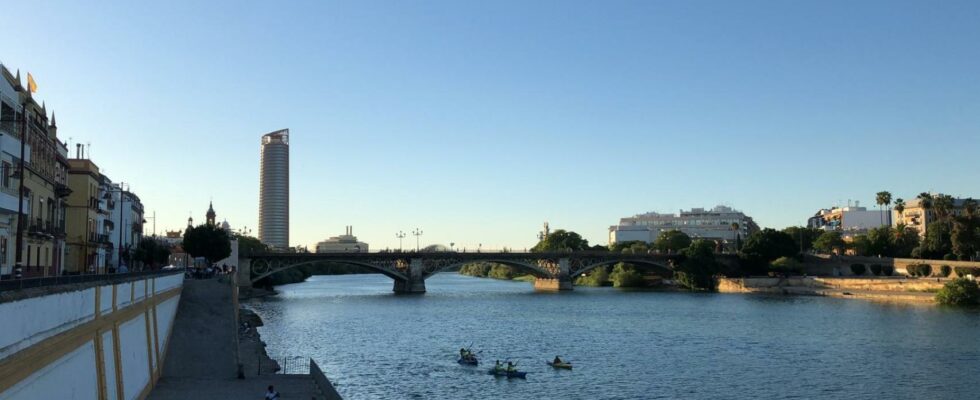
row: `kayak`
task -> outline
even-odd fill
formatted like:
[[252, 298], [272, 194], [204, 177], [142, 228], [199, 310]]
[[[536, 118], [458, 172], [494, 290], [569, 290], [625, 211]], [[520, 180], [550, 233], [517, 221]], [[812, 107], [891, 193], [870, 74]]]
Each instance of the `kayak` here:
[[479, 360], [474, 357], [472, 358], [462, 358], [458, 359], [458, 363], [462, 365], [469, 365], [474, 366], [478, 365], [478, 361]]
[[487, 374], [493, 375], [499, 377], [515, 378], [522, 379], [526, 379], [527, 372], [520, 372], [518, 371], [510, 372], [503, 370], [490, 369]]
[[546, 363], [556, 369], [566, 369], [570, 370], [573, 368], [572, 364], [568, 363], [555, 363], [550, 361]]

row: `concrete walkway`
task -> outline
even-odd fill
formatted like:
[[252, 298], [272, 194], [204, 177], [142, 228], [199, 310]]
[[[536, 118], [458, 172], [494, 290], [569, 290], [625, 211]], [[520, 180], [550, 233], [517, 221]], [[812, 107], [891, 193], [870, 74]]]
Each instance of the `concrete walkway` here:
[[302, 399], [307, 400], [313, 397], [312, 379], [307, 375], [270, 375], [243, 380], [233, 379], [222, 380], [216, 379], [197, 380], [193, 379], [162, 379], [147, 399], [154, 400], [178, 400], [199, 399], [203, 400], [230, 399], [262, 399], [268, 385], [274, 385], [283, 400], [292, 399]]
[[[310, 399], [313, 394], [313, 379], [308, 375], [275, 375], [251, 376], [243, 380], [237, 379], [237, 344], [238, 328], [235, 321], [236, 305], [232, 296], [232, 287], [230, 283], [211, 280], [185, 280], [172, 334], [168, 344], [162, 376], [147, 398], [152, 400], [227, 399], [262, 399], [268, 385], [274, 385], [283, 399]], [[243, 354], [243, 357], [257, 356], [253, 354]]]

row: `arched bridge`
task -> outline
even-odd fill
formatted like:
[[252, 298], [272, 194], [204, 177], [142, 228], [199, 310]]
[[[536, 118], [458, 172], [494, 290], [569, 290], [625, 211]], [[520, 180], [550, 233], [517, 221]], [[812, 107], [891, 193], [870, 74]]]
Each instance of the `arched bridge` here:
[[596, 268], [621, 262], [658, 269], [671, 274], [677, 256], [657, 254], [631, 254], [599, 252], [521, 253], [479, 253], [433, 252], [429, 253], [261, 253], [242, 256], [239, 261], [239, 282], [250, 285], [268, 276], [288, 269], [325, 262], [354, 265], [386, 275], [394, 280], [393, 292], [402, 293], [425, 293], [425, 279], [436, 273], [457, 268], [465, 263], [488, 262], [506, 265], [536, 277], [534, 288], [540, 290], [571, 290], [573, 278]]

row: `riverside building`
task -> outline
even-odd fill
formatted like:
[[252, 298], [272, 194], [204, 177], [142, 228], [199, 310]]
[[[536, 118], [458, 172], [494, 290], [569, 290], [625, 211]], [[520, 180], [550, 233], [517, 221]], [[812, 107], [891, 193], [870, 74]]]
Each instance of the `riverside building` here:
[[[902, 225], [916, 229], [923, 238], [927, 231], [928, 225], [936, 220], [936, 212], [931, 208], [924, 208], [921, 199], [915, 198], [907, 201], [904, 205], [904, 209], [900, 212], [894, 209], [892, 211], [892, 221], [895, 226]], [[953, 200], [952, 208], [948, 211], [951, 216], [962, 216], [964, 213], [964, 202], [967, 200], [963, 198], [957, 198]]]
[[[743, 240], [749, 235], [759, 230], [759, 226], [754, 222], [752, 218], [739, 211], [726, 206], [719, 205], [711, 209], [696, 208], [686, 211], [680, 210], [678, 214], [664, 214], [653, 212], [622, 218], [618, 225], [609, 227], [609, 243], [614, 244], [623, 242], [638, 241], [652, 243], [662, 231], [679, 230], [694, 239], [718, 240], [727, 243], [734, 243], [737, 236]], [[737, 229], [732, 225], [737, 223]]]
[[260, 170], [259, 240], [275, 249], [283, 250], [289, 248], [289, 146], [288, 142], [289, 133], [288, 128], [262, 135]]
[[869, 210], [865, 207], [861, 207], [857, 201], [854, 206], [840, 207], [834, 207], [830, 209], [821, 209], [808, 219], [808, 227], [820, 229], [827, 231], [839, 231], [847, 233], [866, 233], [868, 230], [888, 225], [888, 213], [877, 210]]
[[358, 241], [356, 236], [352, 235], [352, 226], [347, 226], [344, 235], [339, 235], [317, 243], [316, 248], [316, 253], [361, 252], [369, 252], [369, 246], [367, 243]]
[[[16, 276], [18, 230], [21, 238], [20, 273], [22, 277], [51, 276], [61, 274], [65, 255], [65, 198], [70, 192], [67, 185], [67, 146], [57, 138], [57, 126], [53, 111], [49, 120], [45, 103], [38, 104], [31, 93], [34, 87], [30, 82], [25, 86], [18, 71], [14, 74], [0, 63], [0, 98], [0, 118], [1, 152], [10, 155], [9, 162], [0, 155], [0, 170], [3, 170], [0, 191], [14, 199], [6, 198], [6, 205], [0, 205], [0, 267], [4, 276]], [[20, 187], [19, 165], [21, 140], [26, 133], [25, 145], [22, 218], [17, 218], [18, 199]], [[7, 211], [13, 211], [12, 217]]]

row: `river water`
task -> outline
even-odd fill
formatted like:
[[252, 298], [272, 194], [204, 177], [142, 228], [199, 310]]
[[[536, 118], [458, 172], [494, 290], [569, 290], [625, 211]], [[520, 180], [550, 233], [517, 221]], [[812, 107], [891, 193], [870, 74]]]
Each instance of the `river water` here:
[[[312, 355], [346, 399], [667, 399], [774, 398], [791, 399], [980, 399], [980, 312], [921, 306], [885, 304], [846, 299], [719, 294], [672, 293], [577, 287], [572, 293], [535, 293], [529, 283], [491, 280], [445, 273], [429, 278], [425, 295], [393, 295], [391, 280], [381, 275], [314, 276], [304, 283], [281, 286], [279, 296], [246, 302], [265, 320], [260, 332], [272, 357]], [[518, 361], [519, 369], [528, 371], [527, 380], [506, 380], [485, 374], [494, 359]], [[471, 344], [481, 352], [481, 367], [467, 367], [456, 364], [458, 348]], [[573, 371], [554, 371], [544, 363], [558, 354], [576, 365]]]

